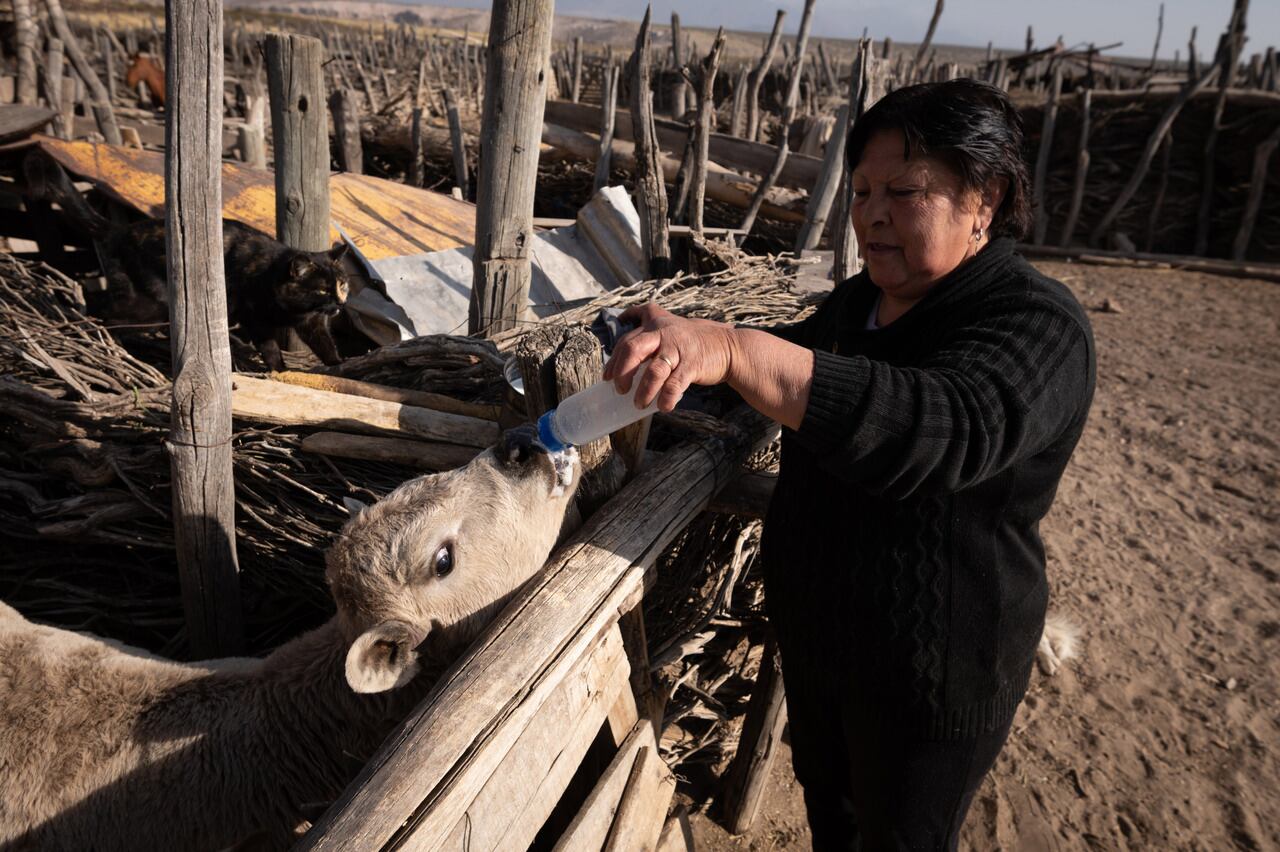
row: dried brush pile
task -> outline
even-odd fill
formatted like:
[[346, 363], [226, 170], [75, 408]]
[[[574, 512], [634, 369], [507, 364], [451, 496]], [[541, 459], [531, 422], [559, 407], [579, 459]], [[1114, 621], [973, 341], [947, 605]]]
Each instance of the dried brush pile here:
[[[1197, 96], [1185, 105], [1172, 125], [1168, 151], [1159, 150], [1143, 183], [1111, 229], [1127, 236], [1139, 250], [1173, 254], [1192, 254], [1202, 193], [1206, 142], [1211, 125], [1215, 95], [1210, 93]], [[1131, 175], [1152, 132], [1175, 94], [1143, 94], [1121, 99], [1096, 95], [1090, 113], [1089, 149], [1091, 159], [1080, 216], [1071, 243], [1086, 245], [1091, 227], [1103, 217]], [[1256, 147], [1280, 124], [1280, 97], [1270, 104], [1232, 97], [1227, 103], [1215, 155], [1215, 176], [1207, 257], [1229, 257], [1245, 208]], [[1048, 242], [1057, 245], [1068, 213], [1076, 171], [1076, 153], [1082, 125], [1079, 96], [1064, 94], [1059, 106], [1045, 194], [1049, 216]], [[1261, 207], [1246, 258], [1253, 261], [1280, 262], [1280, 159], [1273, 158]], [[1042, 133], [1043, 105], [1021, 108], [1027, 134], [1027, 162], [1033, 168]]]

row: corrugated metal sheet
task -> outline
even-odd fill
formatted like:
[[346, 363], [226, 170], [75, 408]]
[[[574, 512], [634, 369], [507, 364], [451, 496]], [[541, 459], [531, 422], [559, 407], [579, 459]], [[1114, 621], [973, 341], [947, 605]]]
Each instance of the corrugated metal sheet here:
[[[370, 260], [438, 251], [474, 243], [474, 205], [444, 195], [369, 176], [341, 173], [330, 176], [331, 217]], [[162, 153], [88, 142], [69, 142], [38, 135], [37, 144], [74, 174], [95, 183], [102, 191], [150, 216], [164, 216], [164, 157]], [[223, 167], [223, 216], [243, 222], [268, 234], [275, 234], [274, 173], [224, 162]], [[330, 232], [334, 242], [340, 238], [336, 227]]]

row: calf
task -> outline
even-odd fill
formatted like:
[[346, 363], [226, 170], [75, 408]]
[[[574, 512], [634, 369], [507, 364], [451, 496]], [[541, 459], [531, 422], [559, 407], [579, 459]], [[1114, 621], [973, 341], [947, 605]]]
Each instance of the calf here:
[[178, 664], [92, 636], [30, 623], [8, 605], [0, 608], [0, 849], [220, 849], [254, 835], [274, 847], [285, 847], [306, 815], [335, 798], [389, 733], [418, 702], [448, 661], [543, 564], [558, 536], [574, 487], [574, 456], [553, 458], [535, 445], [532, 430], [521, 428], [459, 470], [413, 479], [350, 520], [326, 555], [326, 575], [338, 612], [327, 624], [284, 645], [268, 657]]

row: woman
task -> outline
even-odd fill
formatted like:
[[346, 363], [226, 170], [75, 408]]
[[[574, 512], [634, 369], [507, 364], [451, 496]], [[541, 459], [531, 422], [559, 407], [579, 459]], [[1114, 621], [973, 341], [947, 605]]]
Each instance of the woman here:
[[867, 265], [862, 273], [841, 283], [809, 319], [774, 333], [676, 317], [652, 304], [630, 312], [643, 326], [620, 343], [605, 373], [627, 390], [638, 364], [653, 358], [637, 392], [639, 405], [654, 398], [668, 411], [690, 384], [729, 383], [755, 408], [784, 424], [780, 473], [762, 540], [767, 606], [781, 651], [796, 776], [802, 784], [815, 848], [953, 849], [973, 794], [998, 755], [1028, 681], [1048, 601], [1044, 551], [1038, 530], [1084, 425], [1094, 387], [1094, 351], [1088, 320], [1068, 289], [1031, 268], [1013, 249], [1030, 221], [1020, 118], [1003, 91], [968, 79], [897, 89], [870, 109], [850, 134], [847, 151], [854, 192], [851, 220]]

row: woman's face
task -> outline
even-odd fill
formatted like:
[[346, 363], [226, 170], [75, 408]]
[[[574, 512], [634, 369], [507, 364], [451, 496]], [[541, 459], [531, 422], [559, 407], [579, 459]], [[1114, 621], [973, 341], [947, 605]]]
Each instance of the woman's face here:
[[941, 160], [920, 154], [905, 160], [905, 139], [900, 130], [879, 131], [870, 137], [852, 174], [854, 197], [851, 212], [853, 226], [872, 281], [893, 299], [912, 303], [923, 297], [932, 286], [985, 244], [993, 208], [977, 190], [964, 189], [960, 176]]

